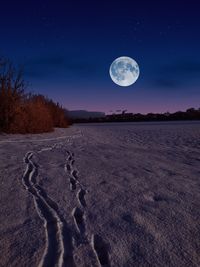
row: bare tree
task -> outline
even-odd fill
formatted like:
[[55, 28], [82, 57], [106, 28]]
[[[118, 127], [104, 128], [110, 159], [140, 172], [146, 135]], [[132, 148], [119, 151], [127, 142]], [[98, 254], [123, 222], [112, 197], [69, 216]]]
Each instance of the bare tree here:
[[10, 124], [13, 122], [14, 118], [17, 113], [20, 106], [20, 102], [22, 102], [25, 96], [24, 92], [25, 88], [25, 83], [23, 78], [23, 74], [22, 70], [17, 70], [9, 60], [2, 58], [0, 58], [0, 130], [7, 132], [9, 129]]
[[58, 103], [54, 103], [53, 101], [42, 95], [37, 95], [29, 93], [25, 93], [26, 84], [23, 78], [23, 74], [22, 70], [16, 69], [10, 61], [2, 58], [0, 58], [0, 131], [10, 133], [40, 133], [44, 132], [53, 131], [53, 127], [67, 127], [69, 123], [66, 117], [64, 110]]

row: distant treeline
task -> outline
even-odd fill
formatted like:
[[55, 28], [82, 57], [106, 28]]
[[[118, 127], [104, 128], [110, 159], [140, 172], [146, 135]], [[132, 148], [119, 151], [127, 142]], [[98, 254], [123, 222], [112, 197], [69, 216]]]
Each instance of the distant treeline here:
[[174, 113], [170, 113], [168, 112], [160, 114], [161, 113], [150, 113], [143, 115], [145, 114], [135, 113], [137, 114], [123, 112], [122, 114], [117, 114], [107, 115], [101, 118], [78, 119], [74, 119], [73, 122], [76, 123], [103, 122], [132, 122], [153, 121], [166, 121], [187, 120], [200, 120], [200, 108], [198, 109], [190, 108], [185, 111], [186, 112], [180, 111], [178, 111]]
[[67, 119], [65, 110], [57, 103], [54, 103], [53, 101], [42, 95], [38, 95], [29, 93], [26, 93], [26, 87], [25, 82], [23, 78], [22, 71], [16, 70], [11, 62], [7, 60], [0, 58], [0, 132], [11, 133], [39, 133], [53, 131], [54, 127], [67, 127], [69, 124], [69, 120]]

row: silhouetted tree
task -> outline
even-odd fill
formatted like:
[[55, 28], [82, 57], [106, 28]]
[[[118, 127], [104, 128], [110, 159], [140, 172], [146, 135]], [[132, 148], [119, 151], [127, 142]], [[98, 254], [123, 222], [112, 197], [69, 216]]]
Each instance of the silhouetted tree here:
[[22, 76], [22, 71], [17, 71], [14, 67], [10, 61], [1, 58], [0, 61], [0, 129], [3, 131], [9, 131], [10, 124], [14, 121], [15, 117], [19, 110], [19, 108], [25, 96], [24, 91], [25, 87], [25, 83]]

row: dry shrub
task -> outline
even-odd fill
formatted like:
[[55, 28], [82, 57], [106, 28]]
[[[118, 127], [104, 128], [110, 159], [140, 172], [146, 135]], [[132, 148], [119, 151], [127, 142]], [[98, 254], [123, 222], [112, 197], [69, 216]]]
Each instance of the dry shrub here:
[[10, 125], [10, 129], [9, 132], [14, 133], [18, 132], [19, 133], [37, 133], [48, 132], [53, 131], [53, 122], [51, 116], [47, 107], [39, 102], [30, 102], [24, 104], [16, 115], [14, 122]]
[[39, 133], [53, 131], [53, 127], [67, 127], [69, 124], [67, 119], [65, 115], [64, 109], [57, 103], [57, 104], [42, 95], [30, 95], [25, 94], [24, 89], [24, 81], [22, 78], [21, 72], [17, 72], [9, 61], [7, 61], [0, 59], [0, 131], [11, 133]]

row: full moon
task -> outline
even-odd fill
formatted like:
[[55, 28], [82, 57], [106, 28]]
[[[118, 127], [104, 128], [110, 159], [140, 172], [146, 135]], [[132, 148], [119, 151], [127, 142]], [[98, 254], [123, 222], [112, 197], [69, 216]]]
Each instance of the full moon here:
[[123, 56], [114, 60], [111, 65], [109, 70], [110, 76], [113, 82], [120, 86], [129, 86], [136, 82], [137, 78], [138, 79], [140, 71], [139, 72], [139, 67], [136, 61], [129, 57]]

